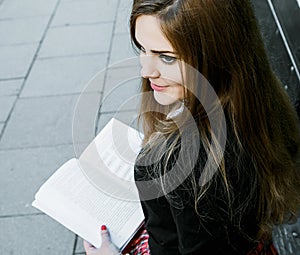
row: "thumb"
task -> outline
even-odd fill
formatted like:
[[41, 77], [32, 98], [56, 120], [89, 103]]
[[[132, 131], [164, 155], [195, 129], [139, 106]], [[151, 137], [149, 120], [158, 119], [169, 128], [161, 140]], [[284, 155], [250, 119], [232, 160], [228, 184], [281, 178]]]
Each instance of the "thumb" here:
[[104, 243], [108, 243], [112, 242], [110, 240], [109, 231], [107, 229], [106, 225], [102, 225], [101, 228], [101, 234], [102, 242]]

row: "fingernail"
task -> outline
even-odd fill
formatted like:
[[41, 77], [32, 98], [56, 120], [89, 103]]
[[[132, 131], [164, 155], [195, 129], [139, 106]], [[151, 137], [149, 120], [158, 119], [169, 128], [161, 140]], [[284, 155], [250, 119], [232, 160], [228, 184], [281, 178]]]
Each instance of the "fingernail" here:
[[102, 231], [108, 230], [107, 229], [106, 225], [102, 225], [101, 228]]

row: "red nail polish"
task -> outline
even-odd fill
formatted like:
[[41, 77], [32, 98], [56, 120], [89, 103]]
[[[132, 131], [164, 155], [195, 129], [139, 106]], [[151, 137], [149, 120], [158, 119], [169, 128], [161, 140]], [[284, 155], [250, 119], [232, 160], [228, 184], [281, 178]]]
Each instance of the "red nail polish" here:
[[102, 225], [101, 228], [102, 231], [108, 230], [107, 229], [106, 225]]

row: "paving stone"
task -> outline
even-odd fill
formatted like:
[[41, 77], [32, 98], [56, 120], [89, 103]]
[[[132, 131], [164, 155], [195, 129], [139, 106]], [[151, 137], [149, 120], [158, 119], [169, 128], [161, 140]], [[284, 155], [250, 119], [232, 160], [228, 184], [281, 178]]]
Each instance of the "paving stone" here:
[[117, 15], [115, 33], [117, 34], [121, 33], [125, 33], [129, 34], [130, 30], [129, 22], [131, 10], [132, 8], [132, 0], [121, 0], [120, 3], [118, 10], [118, 14]]
[[18, 99], [16, 106], [0, 142], [0, 148], [21, 148], [31, 146], [48, 146], [71, 143], [71, 134], [72, 114], [74, 110], [75, 103], [78, 96], [64, 96], [60, 97], [53, 97], [22, 99]]
[[[69, 57], [42, 59], [37, 59], [32, 69], [20, 97], [52, 95], [60, 95], [72, 93], [80, 93], [84, 91], [102, 91], [103, 89], [104, 72], [100, 72], [106, 67], [107, 58], [107, 54], [96, 54], [92, 55], [88, 55]], [[101, 73], [97, 77], [97, 82], [90, 83], [91, 79], [99, 72]]]
[[111, 65], [120, 61], [123, 61], [129, 58], [136, 57], [138, 57], [137, 56], [132, 47], [130, 40], [130, 36], [127, 34], [115, 34], [113, 38], [111, 55], [110, 58], [109, 64]]
[[23, 79], [17, 79], [19, 80], [14, 80], [0, 81], [0, 96], [8, 96], [15, 95], [19, 94], [21, 87], [23, 83]]
[[30, 66], [38, 46], [37, 44], [30, 44], [26, 45], [4, 46], [0, 46], [0, 60], [1, 58], [0, 67], [0, 79], [20, 78], [25, 76]]
[[69, 145], [38, 148], [9, 150], [5, 151], [0, 151], [0, 160], [1, 164], [0, 173], [0, 187], [1, 185], [0, 201], [5, 201], [5, 203], [1, 202], [0, 209], [0, 217], [6, 215], [13, 215], [34, 213], [41, 212], [31, 206], [35, 194], [43, 183], [65, 162], [69, 159], [75, 156], [72, 144]]
[[97, 129], [97, 133], [99, 133], [108, 122], [113, 118], [114, 118], [136, 129], [141, 131], [140, 127], [138, 127], [137, 122], [138, 112], [136, 111], [122, 111], [124, 112], [120, 112], [114, 113], [116, 112], [108, 113], [101, 113], [98, 122]]
[[19, 44], [28, 43], [39, 42], [41, 39], [50, 18], [49, 16], [34, 17], [18, 19], [0, 20], [0, 46], [3, 45]]
[[6, 121], [12, 108], [14, 103], [16, 99], [16, 96], [3, 96], [1, 97], [0, 98], [0, 121], [2, 122]]
[[0, 7], [0, 18], [3, 19], [12, 18], [27, 17], [38, 16], [49, 15], [54, 11], [55, 7], [56, 4], [58, 0], [37, 1], [35, 0], [7, 0], [9, 1], [4, 1]]
[[1, 134], [4, 126], [4, 122], [0, 122], [0, 134]]
[[[0, 149], [11, 148], [18, 148], [42, 146], [52, 146], [64, 144], [71, 144], [73, 141], [72, 135], [73, 129], [73, 119], [75, 112], [79, 111], [76, 105], [79, 99], [87, 103], [87, 105], [81, 105], [81, 112], [84, 114], [92, 117], [95, 116], [93, 124], [82, 121], [76, 117], [76, 125], [81, 124], [76, 130], [79, 129], [81, 136], [79, 136], [81, 142], [90, 141], [94, 135], [96, 114], [95, 111], [99, 109], [95, 107], [94, 113], [89, 108], [98, 101], [99, 105], [100, 96], [98, 93], [90, 94], [86, 93], [81, 95], [74, 95], [55, 97], [24, 98], [18, 100], [12, 115], [0, 142]], [[82, 114], [79, 118], [85, 117]], [[78, 135], [76, 138], [78, 143]]]
[[2, 230], [0, 233], [0, 254], [9, 254], [35, 255], [42, 254], [51, 255], [64, 254], [62, 255], [72, 254], [74, 242], [74, 234], [52, 219], [45, 215], [37, 215], [33, 216], [18, 217], [6, 218], [0, 218], [0, 229]]
[[101, 112], [121, 111], [128, 110], [137, 110], [139, 97], [140, 93], [139, 91], [140, 87], [140, 83], [139, 67], [133, 66], [134, 67], [109, 69], [107, 72], [107, 79], [105, 83], [104, 95], [102, 101]]
[[113, 23], [98, 23], [100, 24], [84, 25], [73, 26], [63, 27], [57, 27], [49, 29], [40, 51], [39, 53], [39, 57], [52, 57], [57, 56], [76, 55], [92, 53], [101, 53], [109, 51], [111, 35], [112, 33]]
[[[107, 80], [105, 85], [109, 87], [112, 85], [113, 86], [118, 83], [121, 83], [127, 80], [135, 78], [141, 78], [140, 71], [141, 71], [140, 60], [137, 56], [133, 58], [129, 58], [122, 61], [117, 62], [112, 65], [107, 66], [107, 75], [109, 80]], [[113, 81], [114, 83], [111, 82]]]
[[85, 254], [85, 252], [83, 244], [83, 240], [80, 236], [79, 238], [78, 236], [77, 243], [75, 251], [75, 254]]
[[87, 146], [95, 137], [95, 133], [99, 111], [100, 103], [102, 98], [102, 94], [92, 93], [85, 93], [80, 95], [80, 97], [77, 101], [76, 109], [74, 110], [72, 126], [72, 141], [74, 145], [74, 149], [76, 153], [76, 155], [80, 155]]
[[82, 1], [65, 2], [61, 2], [57, 10], [54, 18], [51, 24], [51, 26], [71, 25], [76, 24], [94, 23], [101, 22], [113, 22], [114, 20], [117, 4], [118, 0], [103, 0], [99, 1], [99, 0], [88, 1], [80, 0]]

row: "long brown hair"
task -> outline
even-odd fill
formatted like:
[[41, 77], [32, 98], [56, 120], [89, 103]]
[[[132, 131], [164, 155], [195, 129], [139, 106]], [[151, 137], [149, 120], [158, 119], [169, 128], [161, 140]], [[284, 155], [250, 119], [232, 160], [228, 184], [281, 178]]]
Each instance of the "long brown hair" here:
[[[137, 18], [141, 15], [155, 15], [160, 22], [161, 28], [164, 34], [178, 54], [181, 60], [199, 70], [210, 83], [216, 92], [224, 110], [228, 115], [241, 150], [248, 150], [255, 165], [255, 173], [257, 180], [258, 188], [253, 185], [253, 189], [258, 189], [259, 196], [257, 217], [260, 227], [258, 238], [271, 236], [271, 228], [273, 224], [282, 223], [290, 216], [296, 216], [300, 203], [299, 143], [300, 142], [297, 116], [281, 84], [271, 69], [257, 23], [249, 0], [134, 0], [130, 22], [131, 36], [133, 42], [138, 48], [139, 45], [135, 38], [135, 26]], [[158, 105], [147, 97], [147, 101], [142, 98], [141, 109], [143, 116], [143, 124], [146, 142], [157, 129], [159, 123], [164, 120]], [[202, 135], [208, 146], [208, 139], [206, 134], [210, 132], [209, 120], [199, 116], [199, 112], [204, 112], [196, 98], [189, 95], [189, 109], [201, 125]], [[151, 91], [148, 79], [143, 79], [142, 91]], [[149, 108], [153, 109], [154, 104], [158, 111], [146, 112]], [[223, 179], [226, 183], [226, 172]], [[197, 91], [197, 87], [190, 90]]]

